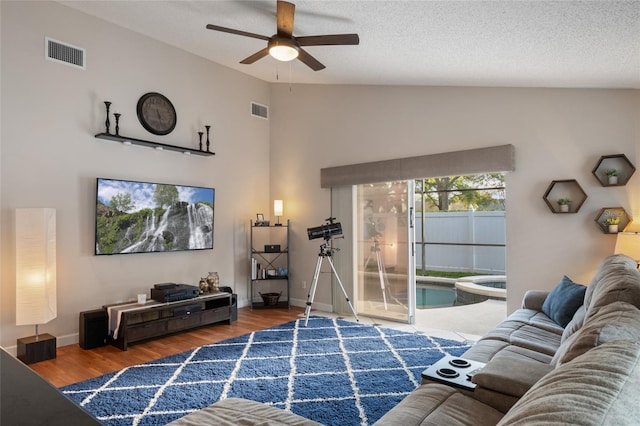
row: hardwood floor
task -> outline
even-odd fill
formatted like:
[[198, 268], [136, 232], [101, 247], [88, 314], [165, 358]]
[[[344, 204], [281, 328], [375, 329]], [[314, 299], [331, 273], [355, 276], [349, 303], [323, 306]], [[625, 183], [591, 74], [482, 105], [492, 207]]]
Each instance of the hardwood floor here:
[[238, 310], [238, 320], [229, 325], [224, 323], [208, 326], [185, 332], [136, 344], [132, 344], [126, 352], [110, 345], [85, 351], [76, 344], [57, 348], [57, 358], [29, 365], [30, 367], [53, 385], [59, 387], [74, 383], [127, 367], [185, 351], [204, 345], [220, 341], [291, 321], [299, 318], [300, 314], [304, 313], [304, 309], [296, 307], [285, 309], [253, 310], [249, 308], [242, 308]]

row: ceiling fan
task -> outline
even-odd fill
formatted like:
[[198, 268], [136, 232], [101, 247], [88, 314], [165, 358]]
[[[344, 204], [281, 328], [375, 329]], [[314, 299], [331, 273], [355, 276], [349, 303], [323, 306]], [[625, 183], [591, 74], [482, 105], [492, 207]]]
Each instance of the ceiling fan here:
[[205, 28], [213, 30], [259, 39], [267, 41], [267, 47], [242, 60], [241, 64], [251, 64], [264, 57], [270, 55], [279, 61], [289, 61], [298, 59], [316, 72], [326, 67], [301, 47], [306, 46], [335, 45], [359, 45], [359, 34], [346, 34], [324, 35], [294, 37], [293, 32], [295, 5], [285, 1], [277, 0], [277, 33], [270, 37], [244, 31], [208, 24]]

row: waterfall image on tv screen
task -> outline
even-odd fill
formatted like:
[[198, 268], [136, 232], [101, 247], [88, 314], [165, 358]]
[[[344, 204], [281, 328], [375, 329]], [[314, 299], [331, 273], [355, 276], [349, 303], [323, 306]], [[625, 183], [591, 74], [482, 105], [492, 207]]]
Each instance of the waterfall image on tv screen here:
[[213, 249], [215, 189], [211, 188], [97, 178], [96, 195], [96, 231], [95, 254], [99, 255]]

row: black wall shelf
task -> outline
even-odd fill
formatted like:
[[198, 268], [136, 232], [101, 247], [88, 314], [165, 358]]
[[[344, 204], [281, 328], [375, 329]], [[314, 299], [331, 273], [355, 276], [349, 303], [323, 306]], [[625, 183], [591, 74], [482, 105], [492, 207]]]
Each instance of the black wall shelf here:
[[189, 155], [211, 156], [216, 154], [213, 152], [194, 149], [172, 145], [149, 141], [107, 133], [100, 133], [95, 135], [96, 138], [127, 144], [137, 145], [164, 150], [179, 152]]

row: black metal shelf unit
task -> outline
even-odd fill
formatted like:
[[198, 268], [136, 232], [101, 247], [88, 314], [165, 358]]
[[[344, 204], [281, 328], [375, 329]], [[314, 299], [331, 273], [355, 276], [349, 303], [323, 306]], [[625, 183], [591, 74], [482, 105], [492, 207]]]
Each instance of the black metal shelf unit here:
[[250, 251], [249, 260], [250, 264], [249, 295], [252, 309], [273, 308], [290, 308], [289, 239], [290, 225], [289, 221], [281, 225], [271, 225], [263, 226], [250, 221]]

